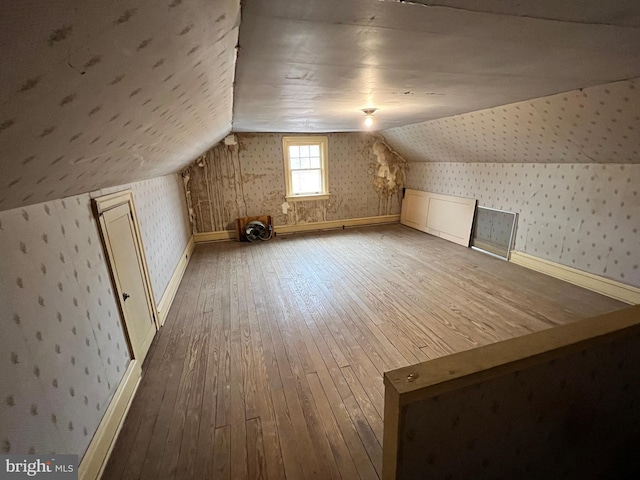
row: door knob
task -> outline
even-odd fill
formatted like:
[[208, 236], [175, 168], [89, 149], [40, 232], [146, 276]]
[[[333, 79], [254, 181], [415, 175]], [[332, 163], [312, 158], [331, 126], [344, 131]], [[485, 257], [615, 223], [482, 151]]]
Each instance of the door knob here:
[[129, 297], [130, 299], [130, 295], [126, 293], [123, 293], [123, 301], [126, 301]]

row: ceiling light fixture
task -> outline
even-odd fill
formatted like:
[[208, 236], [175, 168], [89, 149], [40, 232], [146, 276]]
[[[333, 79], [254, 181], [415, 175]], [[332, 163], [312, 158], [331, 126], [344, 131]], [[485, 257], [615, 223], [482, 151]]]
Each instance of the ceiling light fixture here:
[[365, 114], [365, 118], [364, 123], [367, 128], [370, 128], [373, 124], [374, 120], [373, 116], [374, 112], [378, 109], [374, 108], [366, 108], [368, 109], [364, 109], [361, 111]]

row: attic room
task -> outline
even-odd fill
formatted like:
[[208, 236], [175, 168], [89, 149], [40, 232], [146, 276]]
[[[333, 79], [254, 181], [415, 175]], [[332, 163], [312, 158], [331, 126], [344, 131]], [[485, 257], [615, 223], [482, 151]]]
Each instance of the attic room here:
[[[634, 0], [553, 2], [386, 0], [198, 0], [58, 2], [6, 0], [1, 5], [0, 203], [1, 293], [0, 454], [29, 458], [76, 454], [78, 478], [320, 478], [637, 478], [640, 330], [640, 4]], [[503, 259], [469, 247], [482, 234], [481, 214], [507, 212], [513, 220]], [[456, 242], [428, 222], [457, 221], [457, 216], [408, 203], [412, 195], [468, 204], [465, 239]], [[241, 242], [237, 219], [269, 216], [271, 235], [267, 241]], [[317, 171], [319, 189], [302, 192], [304, 169]]]

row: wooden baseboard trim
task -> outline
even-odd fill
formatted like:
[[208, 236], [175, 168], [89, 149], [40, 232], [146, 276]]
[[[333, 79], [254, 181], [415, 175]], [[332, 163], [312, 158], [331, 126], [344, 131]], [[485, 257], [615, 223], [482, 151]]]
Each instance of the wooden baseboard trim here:
[[141, 365], [139, 361], [132, 359], [99, 425], [79, 466], [78, 473], [80, 480], [98, 480], [102, 474], [127, 414], [140, 382], [141, 376]]
[[[385, 216], [366, 217], [318, 222], [290, 225], [278, 225], [274, 226], [275, 234], [281, 234], [315, 231], [335, 229], [346, 227], [399, 223], [400, 219], [400, 215], [383, 215]], [[221, 232], [200, 233], [194, 234], [194, 239], [195, 243], [234, 239], [236, 239], [236, 231], [219, 231]]]
[[640, 304], [640, 289], [635, 287], [566, 266], [547, 260], [539, 258], [523, 252], [512, 251], [510, 257], [510, 261], [516, 264], [548, 275], [596, 292], [624, 302], [633, 305]]
[[236, 230], [224, 230], [222, 231], [211, 232], [201, 233], [195, 233], [193, 236], [195, 244], [200, 243], [216, 241], [236, 240]]
[[339, 229], [345, 227], [350, 227], [382, 224], [395, 223], [399, 223], [400, 219], [400, 215], [383, 215], [385, 216], [366, 217], [338, 220], [319, 222], [290, 225], [283, 225], [275, 226], [276, 234], [281, 234], [303, 232], [334, 229]]
[[186, 246], [170, 280], [157, 306], [159, 321], [159, 326], [163, 325], [167, 317], [169, 310], [174, 299], [183, 276], [191, 257], [195, 244], [193, 235]]

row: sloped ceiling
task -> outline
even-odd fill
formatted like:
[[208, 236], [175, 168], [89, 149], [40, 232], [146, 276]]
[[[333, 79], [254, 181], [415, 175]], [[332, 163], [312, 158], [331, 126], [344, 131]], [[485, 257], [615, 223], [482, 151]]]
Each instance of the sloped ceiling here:
[[377, 129], [385, 129], [453, 115], [640, 75], [640, 3], [636, 0], [601, 1], [591, 0], [514, 2], [510, 0], [454, 0], [403, 2], [388, 0], [308, 0], [301, 2], [286, 0], [263, 0], [244, 3], [236, 81], [234, 112], [234, 131], [349, 131], [362, 129], [363, 114], [359, 109], [376, 107]]
[[86, 1], [70, 0], [8, 0], [0, 3], [0, 73], [0, 210], [175, 172], [231, 131], [232, 93], [239, 22], [239, 0]]
[[600, 85], [498, 107], [386, 130], [382, 132], [386, 140], [406, 159], [413, 162], [430, 161], [438, 162], [537, 163], [591, 163], [640, 164], [640, 78]]
[[580, 88], [640, 76], [640, 3], [635, 0], [596, 1], [592, 0], [517, 2], [502, 0], [456, 0], [401, 2], [390, 0], [244, 0], [240, 32], [240, 0], [94, 0], [7, 0], [0, 3], [0, 210], [177, 172], [231, 131], [300, 132], [362, 130], [362, 108], [378, 107], [376, 130], [397, 127]]

